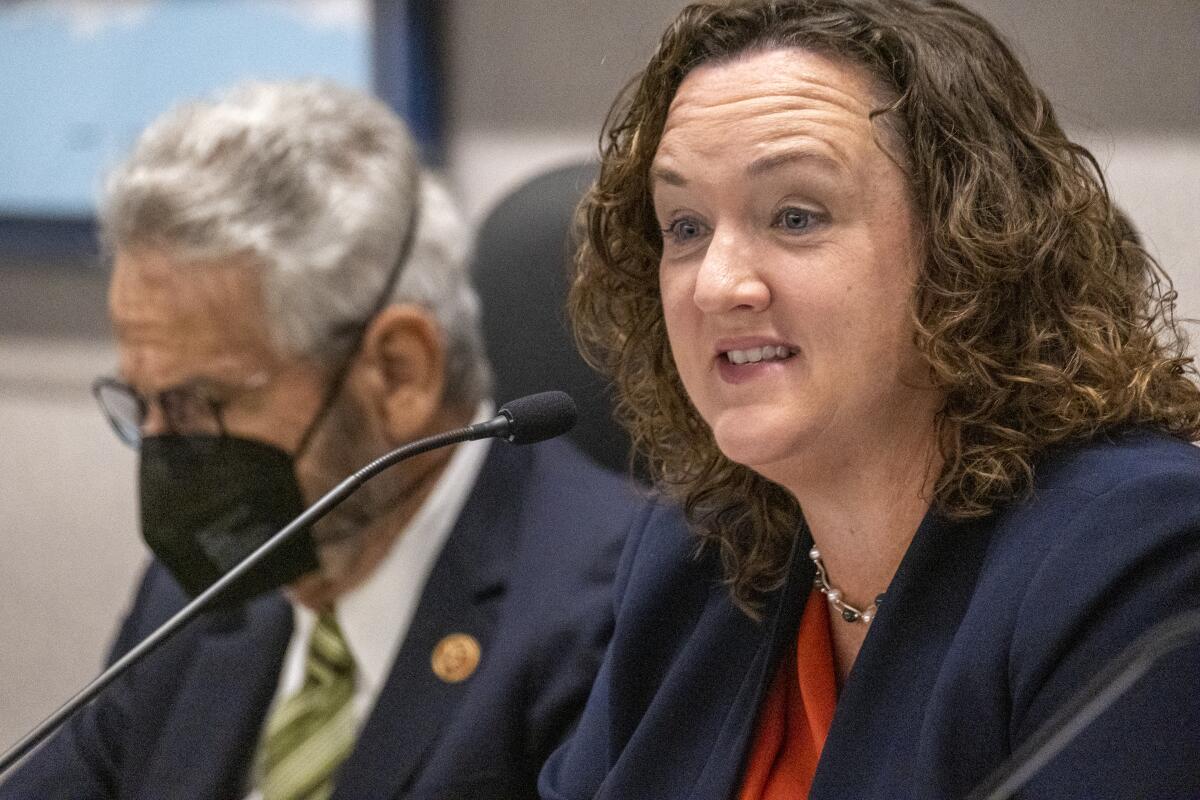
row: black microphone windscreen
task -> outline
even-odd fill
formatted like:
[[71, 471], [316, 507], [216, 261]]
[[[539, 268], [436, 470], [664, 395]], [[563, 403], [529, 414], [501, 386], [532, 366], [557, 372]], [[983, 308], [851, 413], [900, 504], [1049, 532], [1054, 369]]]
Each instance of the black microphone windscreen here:
[[529, 444], [558, 436], [570, 430], [577, 420], [577, 411], [575, 403], [569, 395], [560, 391], [547, 391], [512, 400], [501, 407], [500, 413], [508, 417], [511, 423], [507, 440], [515, 444]]

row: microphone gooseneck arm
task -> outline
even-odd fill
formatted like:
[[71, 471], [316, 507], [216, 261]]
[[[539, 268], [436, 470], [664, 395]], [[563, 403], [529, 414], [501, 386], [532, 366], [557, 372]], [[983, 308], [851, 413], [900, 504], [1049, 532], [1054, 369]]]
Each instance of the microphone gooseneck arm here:
[[46, 738], [73, 714], [131, 666], [156, 649], [184, 625], [210, 606], [229, 586], [251, 570], [297, 532], [312, 525], [326, 515], [368, 480], [401, 461], [439, 448], [467, 441], [496, 437], [518, 444], [530, 443], [560, 435], [571, 428], [575, 420], [575, 406], [570, 397], [561, 392], [547, 392], [518, 399], [507, 404], [491, 420], [434, 435], [402, 446], [376, 459], [346, 478], [196, 597], [156, 630], [118, 659], [0, 757], [0, 775]]

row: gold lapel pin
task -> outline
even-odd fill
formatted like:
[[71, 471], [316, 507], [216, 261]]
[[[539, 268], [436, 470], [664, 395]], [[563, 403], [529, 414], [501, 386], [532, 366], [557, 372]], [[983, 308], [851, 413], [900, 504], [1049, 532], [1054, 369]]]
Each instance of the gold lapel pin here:
[[447, 683], [458, 683], [467, 679], [474, 673], [481, 659], [481, 646], [477, 639], [467, 633], [453, 633], [442, 638], [432, 651], [431, 666], [434, 673], [439, 679]]

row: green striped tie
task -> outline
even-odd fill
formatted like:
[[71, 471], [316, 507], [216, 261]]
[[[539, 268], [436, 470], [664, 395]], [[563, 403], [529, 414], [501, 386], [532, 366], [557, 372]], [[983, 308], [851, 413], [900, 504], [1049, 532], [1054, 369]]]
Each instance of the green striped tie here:
[[260, 757], [260, 787], [264, 800], [323, 800], [332, 794], [334, 773], [352, 749], [356, 733], [356, 725], [353, 712], [354, 661], [331, 610], [319, 616], [310, 641], [304, 684], [300, 690], [286, 699], [273, 713], [267, 725]]

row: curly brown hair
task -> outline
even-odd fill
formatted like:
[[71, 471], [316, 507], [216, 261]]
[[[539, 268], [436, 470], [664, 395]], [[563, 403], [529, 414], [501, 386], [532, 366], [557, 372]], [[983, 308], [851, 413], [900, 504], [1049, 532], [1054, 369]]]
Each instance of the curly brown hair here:
[[724, 457], [683, 390], [668, 344], [658, 284], [661, 234], [652, 205], [649, 172], [675, 92], [692, 69], [752, 52], [795, 47], [843, 58], [867, 69], [891, 100], [871, 115], [904, 151], [901, 156], [924, 228], [925, 258], [913, 300], [917, 344], [945, 401], [936, 420], [945, 463], [933, 491], [934, 507], [951, 518], [980, 517], [1029, 490], [1037, 455], [1053, 444], [1137, 424], [1152, 424], [1190, 441], [1200, 437], [1200, 397], [1184, 337], [1173, 317], [1174, 292], [1169, 279], [1142, 247], [1110, 199], [1100, 168], [1089, 151], [1066, 138], [1045, 95], [1034, 86], [999, 34], [985, 20], [956, 3], [895, 0], [751, 0], [742, 3], [690, 5], [674, 21], [645, 69], [618, 98], [604, 126], [600, 177], [579, 208], [583, 235], [570, 302], [577, 338], [588, 360], [612, 377], [618, 389], [617, 411], [661, 488], [682, 502], [703, 543], [718, 548], [735, 601], [748, 610], [782, 580], [801, 516], [794, 498], [782, 488]]

